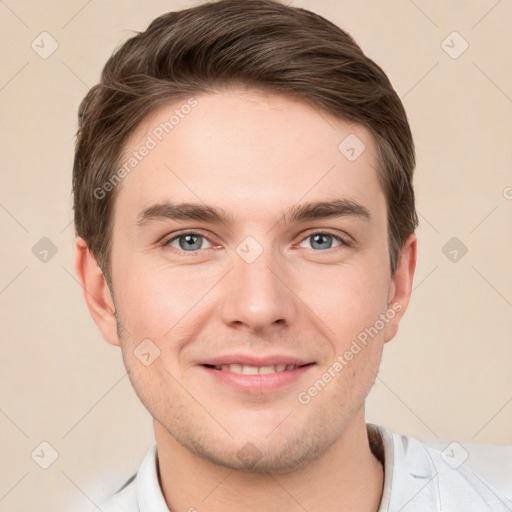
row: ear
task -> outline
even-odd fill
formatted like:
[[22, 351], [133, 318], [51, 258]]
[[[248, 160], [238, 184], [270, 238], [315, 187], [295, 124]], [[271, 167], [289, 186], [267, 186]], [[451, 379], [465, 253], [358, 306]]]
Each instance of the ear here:
[[75, 271], [82, 287], [84, 297], [91, 316], [98, 327], [103, 337], [109, 344], [120, 346], [119, 338], [117, 332], [117, 321], [115, 315], [115, 305], [105, 278], [93, 255], [90, 251], [85, 241], [78, 236], [75, 242]]
[[386, 326], [385, 337], [384, 341], [388, 342], [397, 334], [399, 323], [408, 306], [411, 293], [414, 274], [416, 265], [417, 247], [417, 239], [414, 233], [409, 236], [400, 252], [397, 268], [395, 273], [392, 277], [388, 298], [389, 302], [388, 311], [394, 311], [395, 313]]

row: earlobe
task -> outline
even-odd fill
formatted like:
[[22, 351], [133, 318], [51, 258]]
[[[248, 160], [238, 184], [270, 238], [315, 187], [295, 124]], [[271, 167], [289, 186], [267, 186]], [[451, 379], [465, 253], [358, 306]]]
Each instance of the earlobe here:
[[386, 327], [385, 338], [385, 342], [390, 341], [397, 333], [399, 323], [408, 306], [412, 290], [412, 286], [416, 264], [417, 250], [417, 238], [413, 232], [407, 239], [400, 253], [396, 272], [392, 277], [389, 294], [389, 300], [388, 309], [394, 310], [395, 314]]
[[117, 320], [115, 316], [115, 305], [105, 278], [93, 255], [90, 251], [85, 241], [78, 236], [75, 242], [75, 272], [82, 287], [83, 295], [90, 313], [94, 321], [98, 327], [104, 339], [109, 343], [113, 345], [119, 346], [120, 342], [117, 332]]

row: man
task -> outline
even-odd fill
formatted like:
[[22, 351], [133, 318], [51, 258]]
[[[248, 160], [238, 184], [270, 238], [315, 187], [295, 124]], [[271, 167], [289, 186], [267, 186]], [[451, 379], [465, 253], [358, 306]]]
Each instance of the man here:
[[347, 33], [313, 13], [268, 0], [225, 0], [159, 16], [147, 29], [122, 45], [105, 65], [100, 83], [91, 89], [81, 105], [73, 178], [76, 234], [76, 268], [88, 307], [106, 342], [119, 346], [134, 390], [153, 418], [156, 443], [148, 452], [136, 476], [101, 506], [103, 511], [388, 511], [510, 511], [503, 497], [463, 465], [455, 470], [443, 461], [441, 454], [417, 441], [365, 423], [364, 402], [377, 374], [384, 344], [393, 338], [409, 302], [416, 260], [416, 216], [413, 191], [414, 143], [402, 104], [382, 70], [366, 56]]

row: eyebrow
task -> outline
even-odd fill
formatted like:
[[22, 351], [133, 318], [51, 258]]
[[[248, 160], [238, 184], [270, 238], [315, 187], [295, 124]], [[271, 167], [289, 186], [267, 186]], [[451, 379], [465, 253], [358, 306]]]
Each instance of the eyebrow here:
[[[215, 208], [204, 204], [192, 203], [176, 203], [165, 201], [153, 205], [143, 210], [137, 217], [136, 225], [142, 227], [153, 221], [169, 219], [174, 220], [194, 220], [207, 222], [215, 224], [225, 224], [229, 225], [234, 223], [234, 217], [221, 208]], [[371, 215], [368, 209], [357, 202], [347, 199], [339, 199], [330, 201], [311, 202], [291, 207], [283, 214], [281, 222], [283, 221], [290, 224], [335, 217], [358, 217], [366, 221], [371, 221]]]

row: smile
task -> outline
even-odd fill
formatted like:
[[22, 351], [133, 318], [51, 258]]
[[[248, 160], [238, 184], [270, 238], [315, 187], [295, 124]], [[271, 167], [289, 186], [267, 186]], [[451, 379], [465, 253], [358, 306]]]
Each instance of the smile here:
[[300, 367], [300, 365], [290, 364], [287, 365], [283, 364], [279, 364], [267, 366], [256, 366], [237, 364], [225, 364], [221, 365], [204, 365], [219, 371], [232, 372], [238, 374], [251, 375], [266, 374], [270, 374], [293, 370]]
[[308, 362], [292, 356], [279, 355], [260, 357], [232, 354], [211, 359], [203, 362], [199, 366], [208, 378], [221, 387], [244, 393], [254, 394], [271, 393], [284, 389], [302, 379], [316, 366], [316, 362]]

